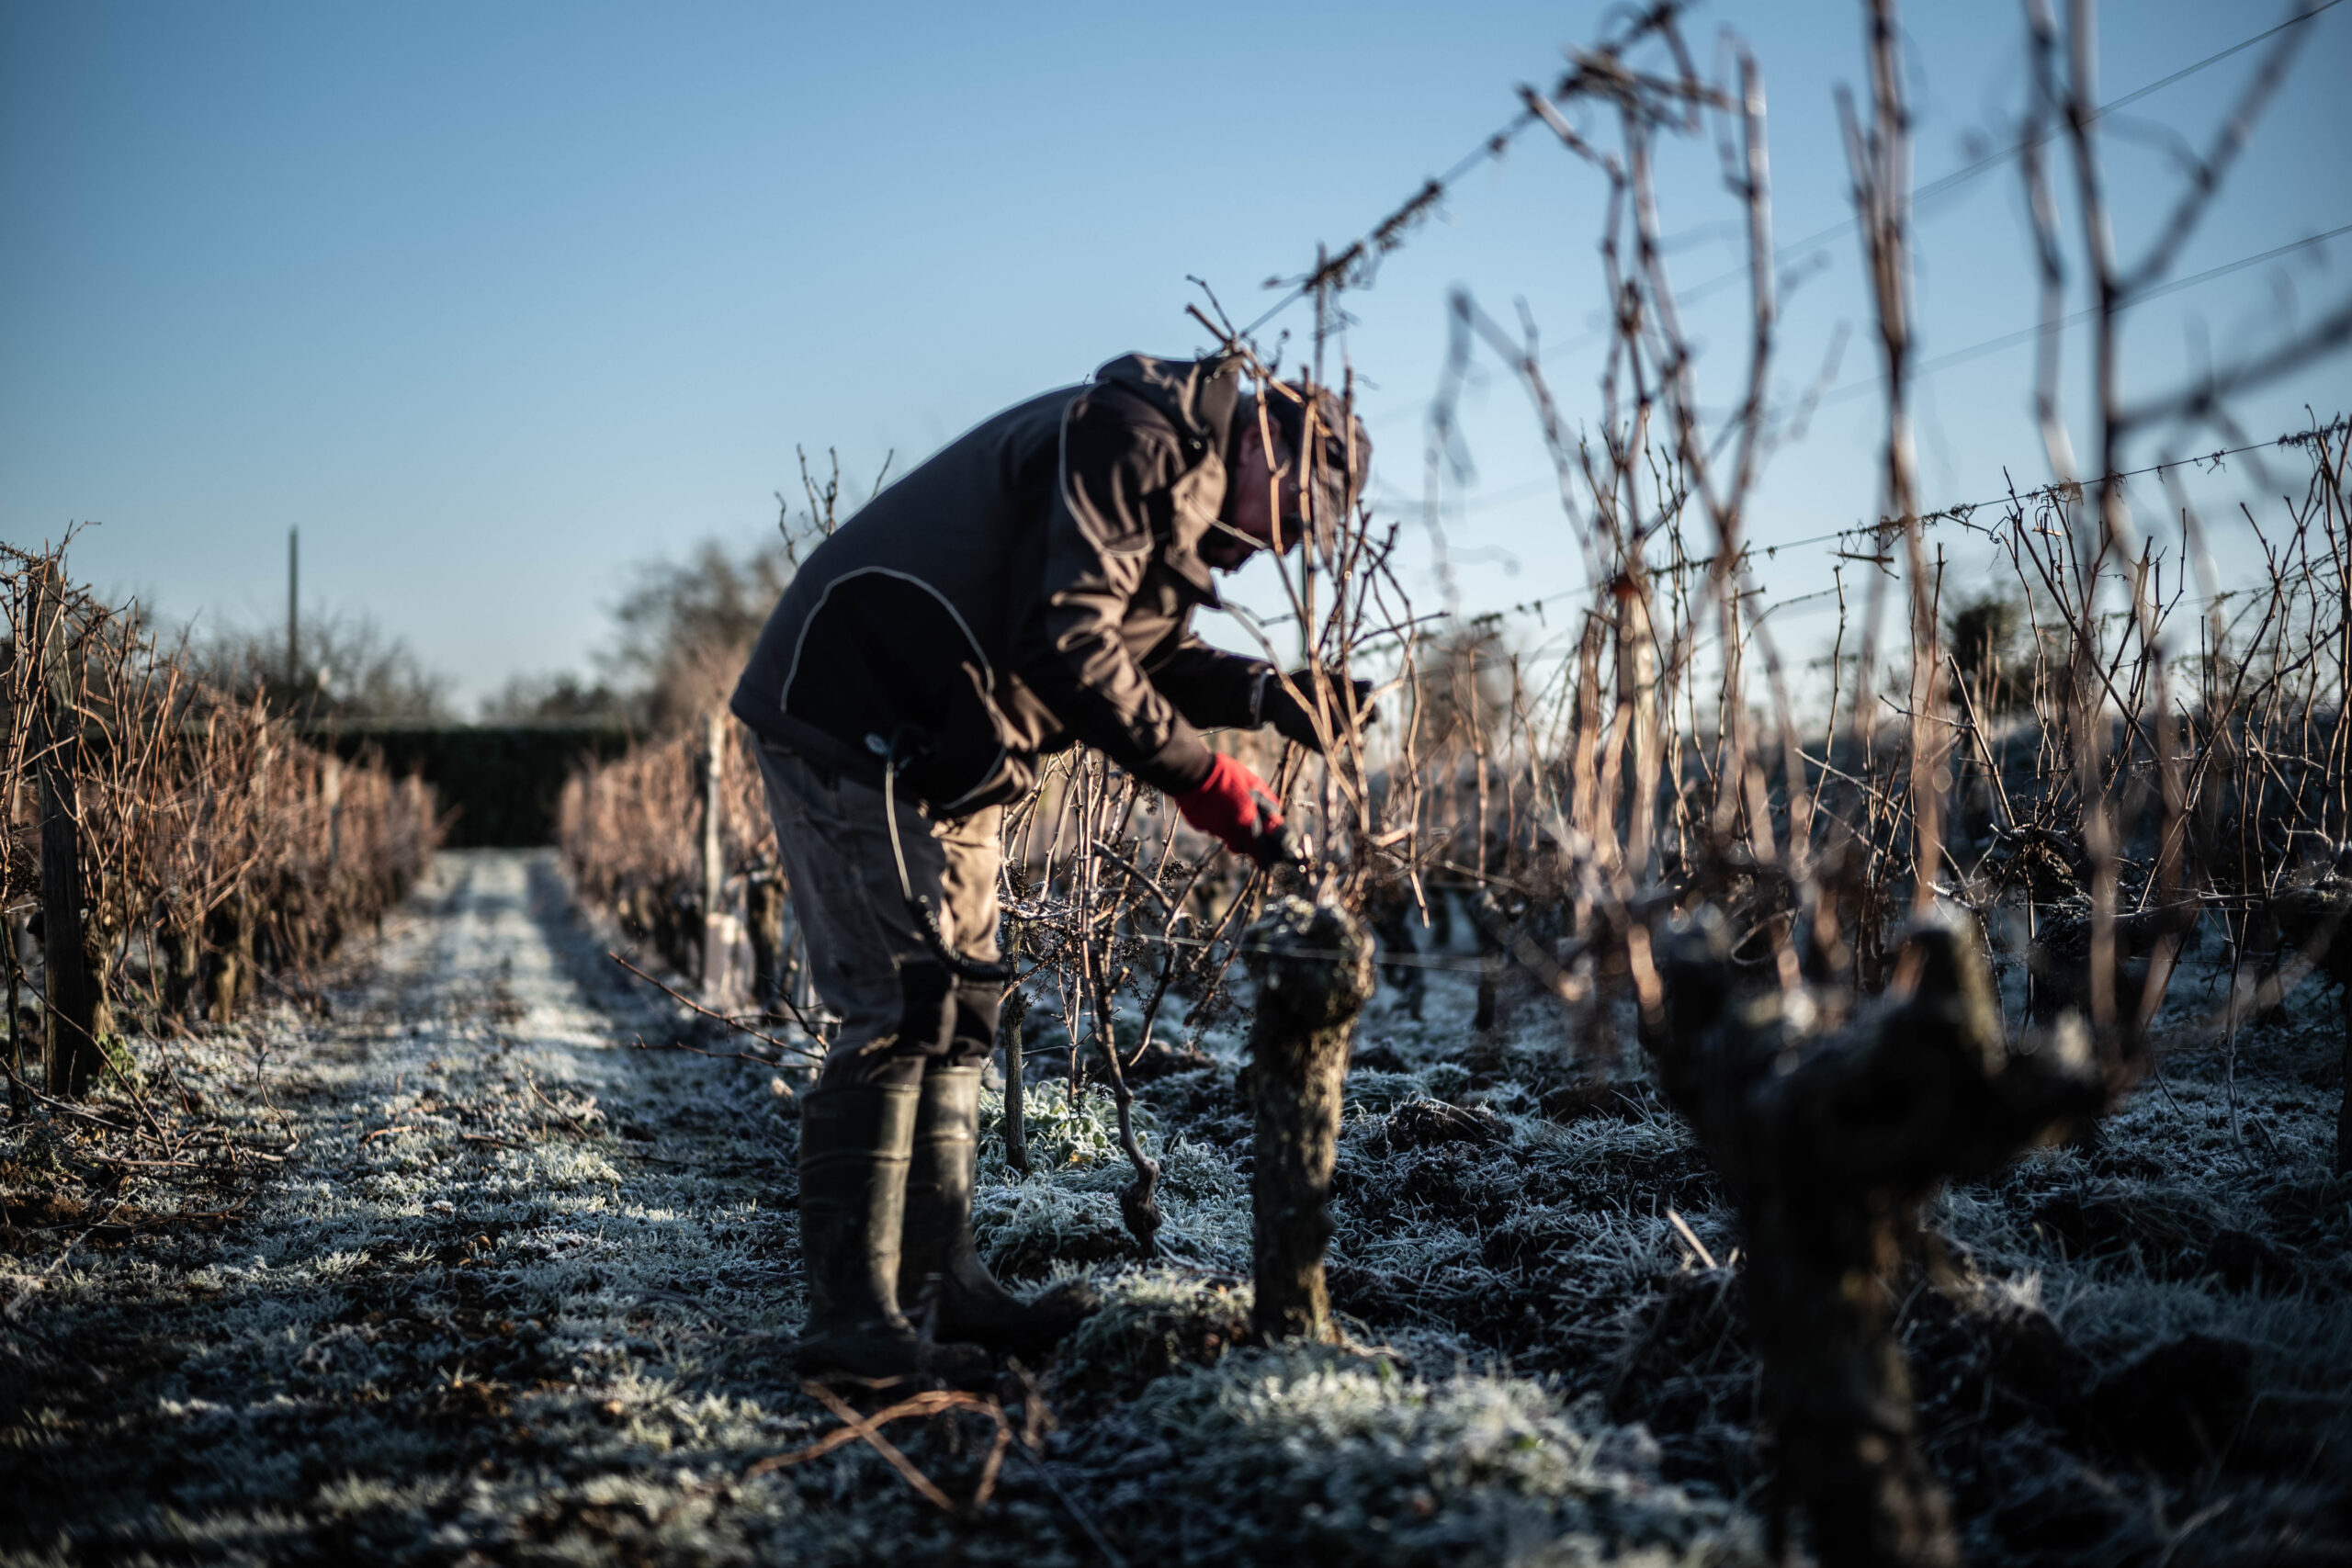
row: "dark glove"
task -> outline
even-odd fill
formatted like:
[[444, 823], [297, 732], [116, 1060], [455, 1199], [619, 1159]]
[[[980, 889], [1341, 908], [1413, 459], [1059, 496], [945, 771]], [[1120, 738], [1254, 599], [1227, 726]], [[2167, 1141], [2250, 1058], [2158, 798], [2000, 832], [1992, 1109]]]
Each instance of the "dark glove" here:
[[1351, 687], [1360, 725], [1376, 723], [1377, 711], [1369, 704], [1374, 683], [1367, 680], [1349, 680], [1344, 674], [1323, 669], [1306, 669], [1293, 672], [1289, 679], [1299, 694], [1295, 698], [1270, 671], [1261, 676], [1257, 704], [1259, 724], [1271, 725], [1286, 739], [1317, 751], [1324, 750], [1316, 729], [1317, 682], [1325, 686], [1331, 726], [1335, 732], [1345, 729]]

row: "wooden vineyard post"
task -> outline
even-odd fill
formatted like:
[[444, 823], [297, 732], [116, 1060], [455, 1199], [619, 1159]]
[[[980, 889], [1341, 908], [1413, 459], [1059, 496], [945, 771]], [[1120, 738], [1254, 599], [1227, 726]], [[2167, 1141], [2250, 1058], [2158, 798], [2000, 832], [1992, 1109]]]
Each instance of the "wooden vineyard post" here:
[[84, 1094], [100, 1062], [95, 1032], [98, 1000], [85, 941], [80, 829], [77, 816], [76, 784], [81, 737], [79, 720], [68, 692], [62, 579], [52, 563], [43, 570], [34, 620], [36, 628], [45, 626], [41, 701], [36, 705], [33, 744], [40, 760], [40, 883], [43, 916], [45, 1063], [49, 1093], [68, 1100]]
[[213, 910], [203, 941], [214, 951], [215, 960], [210, 978], [209, 1015], [216, 1023], [232, 1022], [254, 988], [249, 968], [253, 954], [253, 918], [248, 897], [242, 890], [232, 895]]
[[1252, 1179], [1255, 1293], [1252, 1325], [1263, 1339], [1299, 1337], [1320, 1343], [1335, 1340], [1323, 1264], [1332, 1227], [1329, 1208], [1350, 1037], [1355, 1018], [1374, 989], [1374, 942], [1363, 924], [1341, 909], [1293, 897], [1281, 900], [1251, 931], [1250, 961], [1260, 985], [1250, 1038], [1250, 1079], [1256, 1111]]
[[[1002, 1125], [1008, 1168], [1025, 1176], [1031, 1169], [1025, 1138], [1024, 1028], [1027, 1001], [1024, 990], [1017, 980], [1007, 987], [1000, 1025], [1003, 1043], [1005, 1080]], [[1006, 922], [1008, 956], [1016, 972], [1025, 953], [1025, 928], [1018, 920]]]
[[192, 915], [175, 911], [159, 933], [165, 960], [162, 983], [164, 1013], [175, 1027], [181, 1027], [201, 1006], [202, 936], [201, 920]]
[[724, 879], [720, 814], [723, 797], [723, 758], [725, 709], [714, 708], [707, 717], [703, 775], [704, 793], [700, 844], [703, 942], [702, 979], [706, 1003], [712, 1001], [724, 965], [719, 954], [720, 919], [719, 904], [723, 896]]
[[752, 999], [754, 1010], [773, 1021], [788, 1017], [782, 1004], [786, 980], [785, 972], [787, 953], [784, 916], [787, 897], [783, 870], [778, 866], [750, 871], [745, 877], [745, 927], [752, 955]]
[[[28, 1109], [23, 1079], [25, 1063], [20, 1026], [20, 950], [17, 939], [17, 921], [13, 918], [0, 919], [0, 935], [5, 935], [6, 976], [7, 1046], [9, 1054], [9, 1105], [12, 1117], [22, 1118]], [[10, 802], [11, 821], [15, 804]]]
[[331, 751], [322, 761], [322, 799], [327, 815], [327, 870], [331, 880], [340, 867], [343, 810], [342, 804], [342, 763]]
[[723, 705], [712, 709], [707, 722], [704, 774], [704, 807], [700, 849], [702, 896], [702, 987], [704, 1004], [721, 1010], [731, 1005], [740, 987], [734, 951], [742, 930], [741, 920], [728, 906], [728, 884], [722, 831], [728, 742], [729, 712]]

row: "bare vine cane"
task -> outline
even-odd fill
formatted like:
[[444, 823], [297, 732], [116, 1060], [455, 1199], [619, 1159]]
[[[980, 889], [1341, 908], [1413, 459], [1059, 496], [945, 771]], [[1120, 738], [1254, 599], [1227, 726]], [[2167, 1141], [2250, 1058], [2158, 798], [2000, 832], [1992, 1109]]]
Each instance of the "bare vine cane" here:
[[[1007, 1167], [1026, 1176], [1031, 1169], [1025, 1137], [1025, 1097], [1023, 1036], [1027, 1001], [1025, 990], [1017, 978], [1007, 987], [1001, 1027], [1005, 1075], [1002, 1125]], [[1016, 918], [1006, 920], [1006, 946], [1008, 957], [1017, 970], [1028, 949], [1027, 923]]]
[[1091, 939], [1081, 944], [1081, 963], [1087, 970], [1087, 990], [1095, 1013], [1096, 1028], [1113, 1092], [1120, 1145], [1136, 1170], [1135, 1179], [1118, 1194], [1122, 1220], [1136, 1241], [1139, 1255], [1147, 1259], [1159, 1254], [1158, 1233], [1165, 1222], [1156, 1200], [1161, 1168], [1144, 1152], [1135, 1132], [1132, 1112], [1134, 1095], [1125, 1078], [1114, 1031], [1112, 987], [1098, 943]]
[[[1114, 1028], [1114, 995], [1124, 976], [1112, 975], [1109, 946], [1114, 937], [1116, 905], [1110, 918], [1087, 926], [1078, 942], [1082, 988], [1093, 1012], [1097, 1040], [1102, 1052], [1114, 1098], [1119, 1143], [1136, 1175], [1118, 1196], [1122, 1219], [1136, 1242], [1139, 1256], [1148, 1258], [1158, 1255], [1157, 1235], [1164, 1221], [1156, 1201], [1160, 1167], [1144, 1152], [1133, 1127], [1133, 1091], [1126, 1082]], [[1078, 841], [1079, 886], [1089, 908], [1094, 907], [1100, 886], [1100, 857], [1092, 846], [1100, 841], [1103, 800], [1100, 784], [1086, 794]]]
[[19, 1010], [20, 1001], [19, 987], [20, 970], [16, 949], [15, 927], [12, 920], [0, 920], [0, 937], [5, 937], [9, 950], [6, 954], [9, 1070], [9, 1099], [12, 1118], [21, 1120], [28, 1113], [28, 1104], [21, 1080], [24, 1064]]

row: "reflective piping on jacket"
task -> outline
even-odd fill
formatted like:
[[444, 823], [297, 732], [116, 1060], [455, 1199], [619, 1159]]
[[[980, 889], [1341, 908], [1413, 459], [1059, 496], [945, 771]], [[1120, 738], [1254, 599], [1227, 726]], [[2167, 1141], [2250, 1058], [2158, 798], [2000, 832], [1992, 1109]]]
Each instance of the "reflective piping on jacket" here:
[[944, 814], [952, 814], [955, 808], [980, 794], [995, 780], [1002, 767], [1008, 755], [1007, 749], [1000, 744], [994, 759], [981, 775], [978, 783], [954, 799], [938, 804], [936, 809]]
[[[803, 620], [781, 688], [777, 705], [780, 711], [790, 715], [790, 694], [797, 681], [808, 634], [836, 587], [864, 575], [881, 575], [911, 583], [935, 598], [963, 634], [983, 677], [986, 691], [992, 695], [995, 689], [995, 671], [967, 622], [951, 601], [933, 585], [914, 574], [887, 567], [867, 565], [842, 574], [828, 583]], [[994, 758], [983, 771], [978, 784], [951, 801], [939, 804], [938, 810], [946, 811], [981, 792], [1001, 769], [1009, 752], [1001, 743]]]
[[882, 575], [911, 583], [932, 595], [950, 615], [966, 639], [992, 694], [995, 685], [993, 668], [959, 610], [934, 585], [910, 572], [881, 566], [865, 566], [843, 573], [830, 581], [806, 616], [796, 640], [793, 655], [781, 685], [779, 707], [789, 712], [789, 693], [795, 683], [809, 628], [835, 589], [853, 579], [867, 575]]

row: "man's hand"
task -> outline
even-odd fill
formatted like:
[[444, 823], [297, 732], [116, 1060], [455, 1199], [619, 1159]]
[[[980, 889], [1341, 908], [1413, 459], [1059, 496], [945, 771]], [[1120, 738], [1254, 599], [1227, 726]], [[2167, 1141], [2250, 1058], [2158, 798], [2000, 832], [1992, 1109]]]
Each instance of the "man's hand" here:
[[1288, 680], [1299, 694], [1295, 698], [1271, 671], [1261, 676], [1257, 705], [1261, 724], [1271, 724], [1284, 738], [1320, 753], [1324, 749], [1316, 728], [1317, 687], [1320, 683], [1325, 691], [1330, 724], [1335, 734], [1346, 728], [1351, 688], [1360, 726], [1376, 722], [1377, 711], [1369, 704], [1374, 683], [1366, 680], [1349, 681], [1344, 674], [1326, 669], [1308, 668], [1293, 672]]
[[1270, 786], [1245, 765], [1222, 753], [1216, 755], [1209, 775], [1194, 789], [1172, 797], [1185, 820], [1194, 828], [1221, 840], [1231, 852], [1247, 856], [1261, 866], [1306, 863], [1304, 839], [1285, 827]]

